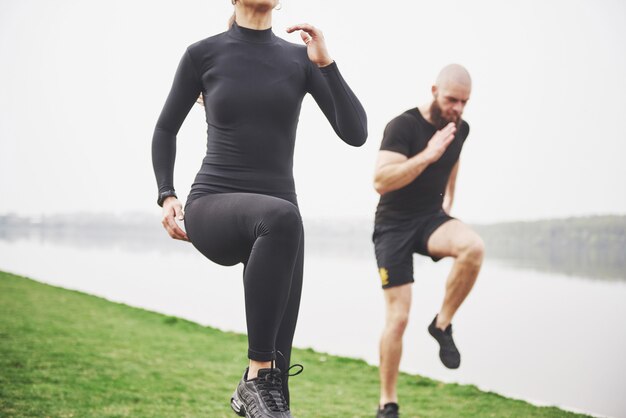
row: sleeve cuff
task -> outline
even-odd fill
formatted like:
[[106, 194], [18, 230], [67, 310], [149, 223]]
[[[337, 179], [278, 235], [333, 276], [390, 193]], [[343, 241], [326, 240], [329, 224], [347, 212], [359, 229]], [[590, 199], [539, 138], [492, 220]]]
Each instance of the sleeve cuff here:
[[336, 61], [332, 60], [334, 61], [330, 64], [326, 66], [322, 67], [318, 67], [322, 74], [325, 74], [338, 71], [338, 67], [337, 66]]
[[157, 201], [157, 204], [161, 207], [163, 206], [164, 200], [168, 197], [173, 196], [177, 198], [177, 196], [174, 190], [172, 189], [173, 190], [168, 190], [163, 192], [159, 194]]

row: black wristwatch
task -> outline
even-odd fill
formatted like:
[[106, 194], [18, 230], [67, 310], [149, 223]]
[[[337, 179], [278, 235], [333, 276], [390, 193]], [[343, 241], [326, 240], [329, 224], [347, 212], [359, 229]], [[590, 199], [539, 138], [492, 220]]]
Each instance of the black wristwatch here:
[[164, 200], [168, 197], [173, 196], [177, 198], [177, 196], [174, 190], [166, 190], [168, 191], [161, 192], [158, 197], [157, 202], [157, 203], [161, 208], [163, 205]]

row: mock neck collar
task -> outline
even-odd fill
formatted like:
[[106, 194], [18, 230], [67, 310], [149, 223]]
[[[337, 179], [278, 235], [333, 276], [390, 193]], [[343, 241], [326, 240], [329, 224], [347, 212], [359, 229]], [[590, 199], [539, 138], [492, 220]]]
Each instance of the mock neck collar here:
[[264, 44], [274, 42], [275, 38], [276, 38], [271, 28], [259, 30], [243, 27], [234, 22], [227, 32], [232, 37], [236, 39], [248, 42]]

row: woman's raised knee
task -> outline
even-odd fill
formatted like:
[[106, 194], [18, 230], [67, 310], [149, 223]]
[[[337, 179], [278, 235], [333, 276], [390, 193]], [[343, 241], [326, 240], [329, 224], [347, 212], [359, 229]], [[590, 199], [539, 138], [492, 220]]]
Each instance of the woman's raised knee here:
[[302, 232], [302, 223], [301, 216], [297, 207], [291, 203], [286, 201], [280, 201], [282, 202], [277, 202], [269, 208], [268, 212], [262, 221], [265, 234], [286, 234], [297, 237], [299, 239]]

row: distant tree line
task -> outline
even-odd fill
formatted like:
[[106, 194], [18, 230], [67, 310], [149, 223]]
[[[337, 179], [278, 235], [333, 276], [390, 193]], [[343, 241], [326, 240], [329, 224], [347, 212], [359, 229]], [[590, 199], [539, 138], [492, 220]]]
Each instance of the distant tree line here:
[[516, 222], [474, 226], [485, 240], [488, 256], [508, 260], [518, 265], [538, 268], [545, 270], [579, 275], [583, 274], [593, 278], [603, 278], [626, 279], [626, 216], [595, 216], [527, 222]]
[[[626, 216], [595, 216], [525, 222], [515, 222], [473, 226], [485, 240], [488, 259], [500, 259], [516, 266], [600, 279], [626, 279]], [[77, 245], [84, 248], [113, 246], [129, 249], [145, 250], [150, 249], [187, 250], [187, 246], [172, 242], [163, 230], [157, 215], [135, 214], [120, 215], [81, 213], [29, 218], [11, 215], [0, 215], [0, 239], [10, 241], [33, 239], [66, 245]], [[374, 256], [371, 238], [373, 224], [371, 220], [333, 221], [310, 220], [304, 219], [307, 250], [322, 255], [359, 258]]]

